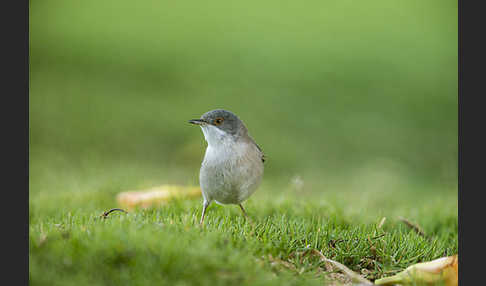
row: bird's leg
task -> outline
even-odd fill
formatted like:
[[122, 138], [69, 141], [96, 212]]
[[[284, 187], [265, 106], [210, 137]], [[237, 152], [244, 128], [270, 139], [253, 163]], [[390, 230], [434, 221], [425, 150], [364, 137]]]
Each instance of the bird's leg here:
[[205, 215], [206, 210], [210, 203], [208, 201], [204, 200], [203, 205], [202, 215], [200, 221], [200, 225], [202, 226], [204, 221]]
[[[255, 228], [255, 224], [254, 223], [247, 214], [242, 205], [243, 204], [239, 204], [239, 206], [247, 222], [249, 222], [249, 223], [253, 229]], [[252, 235], [254, 234], [254, 230], [251, 231]]]
[[239, 204], [239, 206], [241, 210], [242, 211], [244, 216], [246, 217], [244, 218], [248, 218], [248, 216], [242, 205], [243, 204]]

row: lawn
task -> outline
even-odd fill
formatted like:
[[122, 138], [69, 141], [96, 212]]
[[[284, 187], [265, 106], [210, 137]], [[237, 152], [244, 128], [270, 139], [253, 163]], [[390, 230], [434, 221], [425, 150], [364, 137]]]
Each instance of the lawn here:
[[[203, 229], [198, 224], [202, 203], [201, 198], [172, 201], [166, 205], [146, 210], [138, 209], [125, 214], [116, 212], [104, 220], [99, 217], [104, 211], [118, 206], [114, 196], [121, 191], [143, 189], [165, 183], [178, 182], [168, 178], [170, 172], [157, 165], [136, 165], [126, 161], [111, 161], [88, 156], [78, 161], [69, 161], [48, 153], [45, 158], [39, 158], [31, 163], [30, 226], [30, 280], [32, 285], [153, 285], [276, 284], [280, 285], [323, 284], [326, 276], [324, 265], [315, 257], [299, 257], [306, 249], [317, 249], [327, 257], [342, 263], [371, 280], [392, 274], [414, 263], [457, 253], [457, 193], [455, 189], [436, 190], [430, 185], [392, 184], [388, 174], [366, 179], [370, 174], [354, 173], [350, 175], [360, 182], [336, 183], [307, 185], [305, 179], [290, 178], [281, 182], [270, 177], [245, 205], [251, 221], [246, 221], [236, 206], [210, 205]], [[421, 236], [400, 221], [402, 216], [422, 227], [427, 237]], [[197, 182], [196, 168], [191, 179]]]
[[[339, 262], [372, 281], [401, 270], [414, 263], [458, 253], [457, 190], [457, 1], [310, 1], [307, 6], [295, 3], [245, 1], [235, 5], [224, 1], [201, 3], [146, 1], [135, 6], [132, 1], [68, 1], [48, 0], [30, 2], [29, 191], [29, 272], [31, 285], [295, 285], [340, 282], [310, 250], [318, 250], [326, 257]], [[201, 130], [186, 122], [214, 108], [225, 108], [238, 114], [266, 155], [264, 180], [258, 190], [244, 205], [250, 217], [247, 221], [236, 206], [210, 205], [203, 229], [198, 223], [202, 208], [202, 198], [174, 200], [163, 206], [112, 213], [106, 220], [99, 217], [105, 211], [118, 206], [115, 196], [122, 191], [141, 190], [165, 184], [198, 186], [198, 173], [206, 145]], [[400, 220], [405, 218], [423, 228], [423, 237]]]
[[[352, 191], [330, 188], [318, 196], [314, 192], [291, 184], [277, 189], [267, 182], [245, 205], [251, 221], [246, 221], [236, 206], [221, 206], [214, 204], [210, 207], [203, 229], [198, 224], [201, 208], [201, 199], [177, 200], [159, 208], [133, 210], [126, 214], [115, 212], [105, 219], [99, 218], [102, 212], [116, 206], [114, 196], [125, 185], [134, 184], [129, 177], [115, 183], [112, 179], [124, 177], [124, 168], [113, 167], [76, 177], [63, 170], [52, 178], [52, 187], [73, 189], [54, 195], [31, 195], [30, 216], [30, 280], [32, 285], [253, 285], [281, 285], [324, 284], [327, 273], [317, 257], [299, 257], [306, 249], [319, 249], [326, 257], [340, 262], [371, 280], [392, 274], [414, 263], [457, 253], [457, 196], [453, 190], [438, 196], [424, 194], [422, 190], [412, 190], [404, 195], [396, 192], [380, 193]], [[400, 215], [419, 224], [427, 236], [422, 237], [399, 220]], [[146, 174], [151, 170], [131, 169], [131, 176]], [[379, 226], [385, 216], [385, 222]]]

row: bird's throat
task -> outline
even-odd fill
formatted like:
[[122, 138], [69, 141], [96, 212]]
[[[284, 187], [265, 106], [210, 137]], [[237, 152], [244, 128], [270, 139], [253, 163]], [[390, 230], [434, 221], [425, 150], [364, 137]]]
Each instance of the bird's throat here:
[[214, 126], [210, 125], [204, 125], [206, 126], [201, 126], [206, 142], [207, 141], [208, 145], [213, 147], [217, 147], [221, 145], [226, 145], [230, 143], [233, 139], [231, 135], [225, 132]]

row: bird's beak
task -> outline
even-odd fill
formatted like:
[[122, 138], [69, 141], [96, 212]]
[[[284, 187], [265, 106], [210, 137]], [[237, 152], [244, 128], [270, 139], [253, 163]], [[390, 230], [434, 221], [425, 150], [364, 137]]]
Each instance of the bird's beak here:
[[204, 125], [209, 123], [205, 120], [201, 119], [191, 119], [193, 120], [189, 120], [189, 123], [197, 125]]

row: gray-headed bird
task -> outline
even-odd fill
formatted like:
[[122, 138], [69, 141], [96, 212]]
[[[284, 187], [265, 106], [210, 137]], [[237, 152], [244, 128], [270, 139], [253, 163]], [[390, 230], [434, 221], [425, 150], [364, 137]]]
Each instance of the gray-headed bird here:
[[199, 181], [203, 197], [203, 207], [200, 224], [203, 224], [207, 207], [214, 201], [219, 204], [234, 204], [239, 205], [244, 215], [247, 215], [241, 203], [249, 198], [255, 191], [263, 178], [265, 157], [261, 149], [249, 135], [246, 127], [242, 121], [233, 113], [229, 111], [221, 109], [217, 109], [205, 113], [198, 119], [189, 120], [189, 123], [195, 124], [200, 126], [208, 145], [205, 154], [200, 171]]

